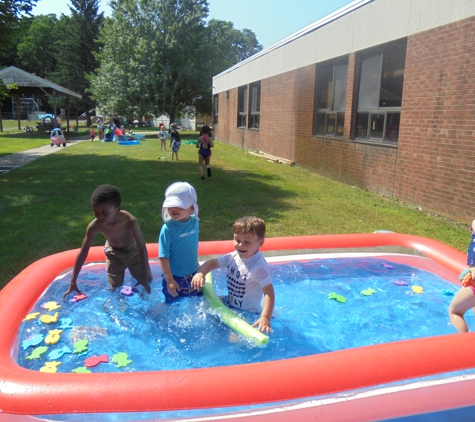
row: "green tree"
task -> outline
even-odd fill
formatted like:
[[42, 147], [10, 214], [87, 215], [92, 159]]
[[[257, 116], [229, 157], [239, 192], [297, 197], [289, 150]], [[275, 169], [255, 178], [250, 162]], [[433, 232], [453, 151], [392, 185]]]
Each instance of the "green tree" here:
[[10, 85], [6, 85], [3, 80], [4, 79], [0, 78], [0, 107], [3, 103], [3, 99], [5, 99], [9, 94], [11, 90], [14, 90], [18, 88], [18, 87], [16, 84], [16, 83]]
[[[172, 122], [182, 113], [209, 112], [211, 107], [211, 80], [213, 75], [247, 57], [261, 48], [252, 32], [236, 31], [231, 23], [215, 21], [208, 26], [206, 20], [208, 13], [208, 4], [206, 0], [117, 0], [112, 2], [113, 16], [106, 24], [101, 36], [104, 47], [97, 55], [100, 62], [100, 67], [96, 75], [91, 76], [91, 90], [102, 111], [108, 115], [119, 114], [130, 117], [134, 115], [153, 114], [157, 116], [166, 113]], [[215, 49], [219, 40], [220, 47]]]
[[33, 17], [26, 16], [22, 16], [16, 25], [15, 32], [14, 30], [10, 40], [10, 45], [4, 49], [2, 54], [0, 54], [0, 68], [4, 67], [13, 66], [23, 68], [21, 61], [18, 55], [18, 46], [26, 35], [33, 20]]
[[215, 47], [209, 49], [209, 53], [212, 57], [214, 74], [213, 76], [230, 67], [248, 58], [262, 50], [262, 45], [258, 43], [257, 39], [253, 31], [247, 29], [239, 30], [235, 29], [232, 22], [213, 19], [208, 22], [209, 39], [208, 44]]
[[55, 40], [58, 40], [63, 33], [59, 29], [58, 19], [55, 14], [49, 14], [47, 15], [40, 15], [33, 18], [31, 24], [17, 47], [19, 60], [21, 64], [21, 68], [40, 77], [49, 79], [56, 71], [57, 63], [54, 46]]
[[208, 11], [207, 0], [118, 0], [112, 3], [113, 17], [106, 25], [101, 35], [105, 47], [98, 55], [101, 65], [97, 75], [92, 78], [92, 87], [93, 97], [99, 101], [102, 110], [108, 114], [118, 113], [127, 116], [149, 114], [159, 115], [166, 112], [173, 122], [177, 115], [193, 108], [195, 99], [209, 93], [208, 62], [205, 54], [207, 46], [203, 42], [206, 38], [206, 28], [205, 21]]
[[[210, 63], [209, 81], [211, 82], [212, 76], [216, 75], [262, 50], [262, 46], [258, 41], [254, 32], [248, 29], [239, 30], [235, 29], [232, 22], [212, 19], [208, 22], [207, 33], [207, 58]], [[195, 102], [195, 109], [197, 113], [204, 114], [211, 114], [212, 106], [211, 89], [208, 95], [204, 96]]]
[[0, 57], [2, 57], [6, 54], [10, 54], [10, 48], [15, 45], [16, 38], [15, 34], [20, 28], [20, 22], [22, 17], [31, 15], [31, 11], [37, 0], [2, 0], [0, 3]]
[[79, 101], [79, 105], [86, 113], [87, 124], [91, 125], [91, 119], [89, 111], [95, 107], [95, 103], [92, 99], [89, 90], [89, 81], [87, 75], [94, 72], [99, 66], [95, 55], [102, 45], [98, 42], [99, 34], [104, 22], [103, 13], [99, 13], [99, 0], [71, 0], [72, 7], [70, 6], [71, 16], [62, 16], [59, 22], [58, 30], [62, 32], [62, 36], [56, 40], [54, 47], [56, 51], [57, 69], [52, 78], [56, 82], [77, 93], [84, 97]]

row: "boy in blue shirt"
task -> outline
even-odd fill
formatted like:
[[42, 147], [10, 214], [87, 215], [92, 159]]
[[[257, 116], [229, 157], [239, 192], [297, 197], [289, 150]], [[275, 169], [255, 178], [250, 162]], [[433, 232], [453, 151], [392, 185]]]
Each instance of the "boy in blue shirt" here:
[[198, 256], [199, 223], [198, 214], [197, 195], [195, 189], [186, 182], [176, 182], [169, 186], [165, 193], [165, 199], [162, 209], [162, 217], [165, 224], [162, 226], [159, 237], [159, 258], [163, 274], [162, 281], [162, 292], [164, 293], [166, 302], [169, 303], [181, 297], [202, 295], [202, 290], [191, 290], [191, 281], [199, 266]]

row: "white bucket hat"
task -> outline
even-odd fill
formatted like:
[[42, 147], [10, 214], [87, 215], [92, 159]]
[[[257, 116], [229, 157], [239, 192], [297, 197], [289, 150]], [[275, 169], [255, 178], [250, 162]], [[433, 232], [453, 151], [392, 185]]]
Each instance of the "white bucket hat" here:
[[189, 183], [185, 182], [175, 182], [166, 189], [165, 196], [165, 200], [162, 207], [162, 218], [165, 223], [172, 218], [171, 217], [168, 212], [168, 208], [175, 207], [184, 209], [188, 209], [190, 206], [193, 206], [195, 216], [198, 218], [198, 214], [197, 195], [195, 189]]

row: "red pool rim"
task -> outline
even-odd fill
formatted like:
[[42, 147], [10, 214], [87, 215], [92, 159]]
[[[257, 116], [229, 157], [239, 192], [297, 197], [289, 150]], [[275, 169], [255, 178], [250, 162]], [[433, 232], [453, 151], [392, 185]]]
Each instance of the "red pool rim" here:
[[[9, 283], [0, 293], [0, 319], [2, 326], [0, 333], [0, 413], [36, 415], [79, 413], [145, 412], [227, 407], [277, 402], [353, 390], [402, 380], [475, 367], [475, 356], [473, 349], [475, 334], [449, 335], [389, 343], [285, 360], [233, 366], [172, 371], [82, 374], [42, 373], [24, 368], [15, 363], [11, 356], [21, 322], [56, 276], [73, 266], [78, 250], [71, 250], [46, 257], [30, 265]], [[458, 273], [466, 267], [466, 254], [434, 240], [415, 236], [391, 233], [364, 234], [311, 236], [266, 239], [262, 251], [360, 248], [383, 246], [399, 246], [415, 249], [452, 272], [456, 283]], [[232, 241], [201, 242], [199, 252], [201, 256], [227, 253], [233, 249]], [[90, 250], [87, 262], [104, 261], [103, 247], [95, 247]], [[149, 257], [157, 257], [158, 244], [148, 244]]]

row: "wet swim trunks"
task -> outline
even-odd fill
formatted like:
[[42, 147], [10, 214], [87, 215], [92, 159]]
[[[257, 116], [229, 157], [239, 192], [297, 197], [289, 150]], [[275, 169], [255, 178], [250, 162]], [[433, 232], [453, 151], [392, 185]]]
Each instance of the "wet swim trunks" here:
[[169, 303], [183, 297], [196, 296], [202, 296], [203, 294], [202, 290], [195, 290], [191, 291], [191, 282], [196, 271], [195, 273], [189, 275], [184, 277], [173, 276], [174, 279], [178, 284], [181, 290], [179, 292], [177, 289], [178, 296], [174, 297], [170, 294], [167, 288], [167, 282], [164, 276], [162, 276], [162, 291], [165, 297], [166, 302]]
[[[124, 248], [117, 248], [110, 246], [108, 242], [106, 242], [104, 249], [106, 257], [106, 267], [108, 275], [108, 280], [110, 287], [117, 288], [123, 284], [125, 269], [129, 269], [131, 275], [138, 281], [142, 279], [143, 275], [142, 264], [137, 245], [135, 242], [129, 246]], [[148, 265], [148, 281], [152, 281], [152, 276], [150, 271], [150, 267]]]

